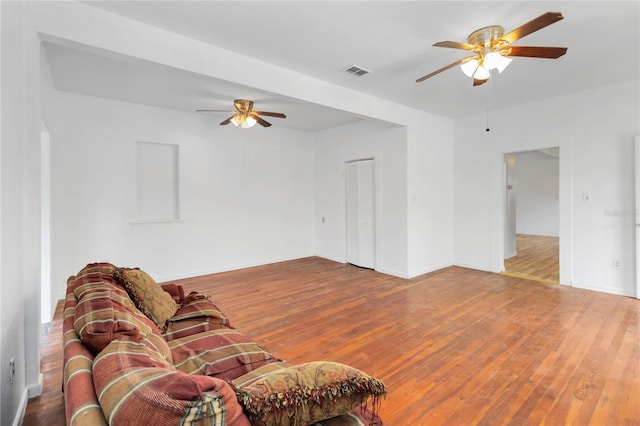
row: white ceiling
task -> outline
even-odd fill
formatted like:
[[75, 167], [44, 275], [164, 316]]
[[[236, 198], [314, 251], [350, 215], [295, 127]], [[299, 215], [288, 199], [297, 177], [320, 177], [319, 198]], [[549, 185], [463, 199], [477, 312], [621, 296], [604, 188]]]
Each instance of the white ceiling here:
[[[88, 1], [90, 5], [342, 86], [438, 115], [456, 117], [486, 111], [488, 101], [491, 108], [508, 107], [630, 79], [638, 79], [640, 74], [640, 3], [636, 1], [563, 1], [559, 2], [523, 1], [194, 1]], [[69, 46], [45, 44], [56, 88], [188, 111], [201, 108], [230, 109], [232, 99], [243, 97], [255, 99], [257, 109], [286, 112], [287, 120], [272, 119], [273, 124], [307, 130], [317, 130], [360, 119], [351, 114], [207, 77], [138, 60], [132, 61]], [[433, 47], [433, 43], [445, 40], [465, 42], [469, 33], [488, 25], [503, 25], [506, 33], [547, 11], [557, 11], [563, 13], [563, 20], [519, 40], [513, 45], [568, 46], [568, 54], [556, 60], [516, 58], [504, 73], [493, 77], [488, 84], [473, 88], [470, 80], [457, 67], [420, 83], [414, 83], [417, 78], [465, 56], [465, 51]], [[356, 78], [342, 71], [353, 64], [369, 69], [372, 73]]]

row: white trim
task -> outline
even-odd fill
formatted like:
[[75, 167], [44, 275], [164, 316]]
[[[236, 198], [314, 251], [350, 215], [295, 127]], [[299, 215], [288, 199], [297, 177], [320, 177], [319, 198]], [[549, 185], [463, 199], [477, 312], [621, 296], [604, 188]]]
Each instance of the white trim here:
[[406, 275], [406, 273], [396, 271], [383, 268], [376, 268], [375, 271], [376, 272], [396, 277], [406, 279], [410, 278]]
[[446, 268], [453, 266], [454, 265], [448, 264], [443, 264], [435, 266], [426, 268], [414, 273], [410, 274], [407, 278], [412, 278], [416, 277], [430, 273]]
[[502, 271], [496, 271], [484, 266], [472, 264], [462, 263], [455, 263], [455, 264], [451, 266], [457, 266], [459, 267], [477, 270], [487, 272], [495, 273], [499, 273]]
[[604, 293], [617, 295], [621, 296], [634, 297], [633, 290], [629, 291], [618, 287], [611, 287], [603, 285], [584, 283], [574, 281], [572, 284], [572, 287], [581, 289], [586, 290], [595, 291]]
[[14, 426], [21, 426], [23, 423], [24, 418], [28, 401], [28, 394], [26, 389], [25, 389], [22, 394], [22, 395], [19, 406], [12, 424]]
[[314, 255], [317, 257], [318, 257], [332, 261], [343, 264], [347, 263], [345, 259], [330, 255], [318, 253]]
[[312, 257], [317, 256], [314, 254], [305, 254], [307, 255], [302, 255], [280, 258], [266, 259], [257, 263], [253, 263], [230, 265], [214, 269], [196, 270], [173, 275], [163, 276], [158, 276], [157, 281], [162, 283], [172, 281], [199, 276], [214, 274], [219, 273], [260, 266], [306, 258], [307, 257]]
[[40, 373], [38, 377], [37, 383], [30, 385], [27, 389], [27, 393], [28, 399], [30, 399], [38, 397], [42, 394], [43, 384], [43, 373]]
[[635, 212], [635, 219], [634, 223], [636, 230], [635, 234], [636, 238], [636, 298], [640, 300], [640, 136], [636, 136], [635, 139]]

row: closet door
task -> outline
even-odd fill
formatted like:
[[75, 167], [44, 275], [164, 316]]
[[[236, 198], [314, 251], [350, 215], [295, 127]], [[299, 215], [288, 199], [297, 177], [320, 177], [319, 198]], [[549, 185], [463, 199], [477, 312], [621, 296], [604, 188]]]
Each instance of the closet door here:
[[370, 159], [354, 161], [346, 163], [346, 198], [347, 220], [347, 262], [358, 266], [375, 269], [375, 222], [374, 177], [374, 161]]

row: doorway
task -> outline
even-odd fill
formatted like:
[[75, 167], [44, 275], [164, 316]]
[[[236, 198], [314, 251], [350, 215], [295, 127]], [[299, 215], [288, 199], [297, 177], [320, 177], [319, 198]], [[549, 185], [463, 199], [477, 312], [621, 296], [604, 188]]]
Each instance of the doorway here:
[[375, 269], [375, 260], [376, 256], [375, 239], [374, 159], [363, 159], [345, 162], [346, 192], [346, 200], [347, 248], [346, 252], [347, 262], [360, 267]]
[[559, 280], [559, 164], [559, 147], [546, 149], [504, 154], [504, 169], [505, 197], [504, 210], [505, 214], [504, 243], [504, 274], [544, 282], [558, 284]]

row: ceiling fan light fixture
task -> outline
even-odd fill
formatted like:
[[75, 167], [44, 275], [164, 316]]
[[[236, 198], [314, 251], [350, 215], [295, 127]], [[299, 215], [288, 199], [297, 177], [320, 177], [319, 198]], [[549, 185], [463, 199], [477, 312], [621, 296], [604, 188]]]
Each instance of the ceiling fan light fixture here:
[[476, 71], [479, 65], [479, 61], [475, 58], [471, 58], [470, 60], [463, 62], [460, 66], [465, 75], [469, 76], [467, 77], [472, 77]]
[[488, 70], [492, 70], [497, 68], [501, 62], [502, 55], [498, 52], [492, 51], [487, 54], [484, 58], [483, 64]]
[[567, 47], [516, 46], [512, 46], [513, 42], [563, 19], [561, 12], [547, 12], [505, 34], [503, 27], [495, 25], [479, 29], [469, 35], [466, 44], [449, 40], [437, 42], [432, 46], [457, 49], [473, 52], [474, 55], [456, 61], [428, 74], [416, 79], [416, 84], [421, 82], [459, 65], [466, 75], [474, 78], [473, 87], [480, 86], [490, 78], [492, 69], [497, 69], [500, 74], [507, 68], [513, 57], [523, 57], [556, 59], [564, 55], [567, 51]]
[[496, 68], [500, 74], [501, 73], [502, 73], [512, 61], [512, 58], [504, 57], [506, 56], [501, 56], [500, 60]]
[[244, 128], [248, 128], [253, 127], [256, 123], [257, 122], [253, 117], [249, 116], [245, 119], [245, 120], [241, 127]]
[[489, 69], [484, 66], [480, 65], [477, 69], [475, 73], [473, 74], [473, 78], [477, 80], [486, 80], [490, 78], [490, 73]]
[[256, 123], [256, 121], [253, 117], [244, 115], [242, 114], [237, 114], [231, 119], [231, 123], [233, 123], [236, 127], [247, 128], [253, 127]]

